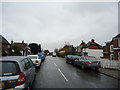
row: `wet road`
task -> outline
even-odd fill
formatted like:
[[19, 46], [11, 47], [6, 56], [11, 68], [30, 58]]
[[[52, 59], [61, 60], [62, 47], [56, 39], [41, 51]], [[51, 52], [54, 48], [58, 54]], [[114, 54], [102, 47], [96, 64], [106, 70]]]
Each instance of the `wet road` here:
[[40, 70], [37, 70], [37, 74], [36, 79], [33, 85], [33, 88], [118, 88], [118, 80], [113, 78], [100, 73], [93, 70], [83, 70], [79, 68], [66, 63], [65, 64], [65, 59], [63, 58], [48, 56], [47, 55], [45, 62], [42, 63]]

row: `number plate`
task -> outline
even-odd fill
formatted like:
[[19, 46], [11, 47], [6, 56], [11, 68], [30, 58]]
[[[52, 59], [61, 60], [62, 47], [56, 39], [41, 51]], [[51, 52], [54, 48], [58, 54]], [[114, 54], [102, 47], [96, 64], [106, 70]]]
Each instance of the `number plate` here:
[[95, 62], [91, 63], [94, 64], [98, 64]]
[[4, 87], [4, 83], [2, 82], [0, 82], [0, 87]]

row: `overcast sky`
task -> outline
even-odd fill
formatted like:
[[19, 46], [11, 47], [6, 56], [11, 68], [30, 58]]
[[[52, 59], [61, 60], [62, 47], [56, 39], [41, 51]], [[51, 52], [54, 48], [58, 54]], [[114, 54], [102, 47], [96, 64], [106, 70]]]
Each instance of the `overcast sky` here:
[[0, 3], [0, 8], [2, 5], [2, 10], [0, 10], [2, 14], [2, 25], [2, 34], [9, 42], [12, 40], [16, 42], [20, 42], [23, 40], [27, 43], [33, 43], [33, 42], [41, 44], [43, 49], [48, 49], [52, 51], [55, 49], [53, 48], [58, 48], [62, 47], [65, 43], [66, 42], [70, 42], [68, 43], [75, 45], [73, 46], [78, 46], [81, 42], [83, 40], [86, 42], [90, 41], [93, 37], [94, 38], [96, 42], [102, 45], [103, 45], [113, 37], [118, 34], [118, 3], [112, 2], [99, 2], [101, 3], [95, 2], [66, 2], [56, 2], [58, 3], [52, 2], [37, 2], [39, 3], [33, 2], [29, 3], [31, 2], [24, 3], [26, 2], [21, 2], [15, 3], [11, 2], [9, 3], [5, 2], [1, 4]]

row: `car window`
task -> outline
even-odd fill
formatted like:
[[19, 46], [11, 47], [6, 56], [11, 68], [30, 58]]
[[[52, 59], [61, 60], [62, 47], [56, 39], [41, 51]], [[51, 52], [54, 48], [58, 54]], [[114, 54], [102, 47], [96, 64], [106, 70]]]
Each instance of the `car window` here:
[[37, 59], [37, 56], [27, 56], [31, 59]]
[[22, 60], [22, 64], [24, 68], [28, 68], [27, 67], [24, 60]]
[[86, 60], [96, 60], [96, 58], [94, 57], [86, 57]]
[[22, 62], [25, 68], [30, 68], [31, 66], [27, 58], [22, 61]]
[[30, 61], [32, 60], [28, 58], [28, 60], [30, 64], [31, 68], [32, 67], [34, 66], [32, 61]]
[[0, 61], [0, 65], [2, 68], [2, 72], [0, 69], [0, 76], [6, 76], [19, 75], [20, 73], [20, 69], [18, 63], [14, 61], [2, 61], [1, 63]]

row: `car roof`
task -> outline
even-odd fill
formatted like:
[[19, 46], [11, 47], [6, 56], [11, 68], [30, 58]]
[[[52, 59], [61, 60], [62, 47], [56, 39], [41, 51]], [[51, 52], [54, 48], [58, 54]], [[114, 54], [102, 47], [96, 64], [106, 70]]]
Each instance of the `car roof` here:
[[0, 61], [19, 61], [24, 59], [28, 57], [24, 56], [6, 56], [4, 57], [0, 57]]
[[26, 55], [29, 56], [39, 56], [37, 55]]

